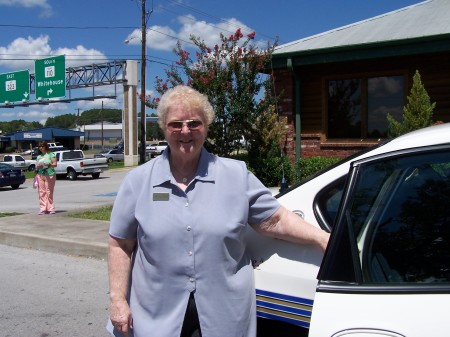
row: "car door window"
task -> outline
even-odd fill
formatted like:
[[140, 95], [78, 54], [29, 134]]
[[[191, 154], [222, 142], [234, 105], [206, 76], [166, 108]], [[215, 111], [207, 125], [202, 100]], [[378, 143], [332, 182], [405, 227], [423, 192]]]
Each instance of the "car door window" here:
[[347, 175], [346, 175], [329, 184], [318, 193], [315, 198], [314, 203], [314, 209], [315, 215], [321, 227], [330, 231], [334, 224], [337, 214], [341, 200], [343, 191], [345, 186]]
[[407, 157], [398, 158], [369, 165], [363, 168], [357, 182], [350, 213], [351, 222], [359, 247], [364, 283], [386, 283], [397, 284], [413, 283], [417, 284], [450, 283], [450, 152], [416, 153]]

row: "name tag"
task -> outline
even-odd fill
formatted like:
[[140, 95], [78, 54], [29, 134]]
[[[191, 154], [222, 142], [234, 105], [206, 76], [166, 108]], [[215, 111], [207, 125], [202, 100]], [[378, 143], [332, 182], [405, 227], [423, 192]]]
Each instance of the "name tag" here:
[[157, 193], [153, 193], [153, 201], [169, 201], [169, 193], [163, 192], [155, 192]]

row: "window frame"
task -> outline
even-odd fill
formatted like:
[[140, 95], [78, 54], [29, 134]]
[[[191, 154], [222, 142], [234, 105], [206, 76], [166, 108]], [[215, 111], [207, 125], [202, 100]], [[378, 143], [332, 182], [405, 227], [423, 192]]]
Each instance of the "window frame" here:
[[[363, 141], [379, 141], [379, 138], [371, 138], [367, 137], [368, 131], [368, 122], [369, 118], [368, 113], [368, 102], [369, 98], [368, 91], [368, 79], [373, 78], [403, 76], [403, 107], [405, 106], [409, 89], [409, 79], [407, 70], [403, 69], [404, 70], [399, 70], [384, 72], [372, 72], [348, 74], [337, 74], [324, 76], [322, 79], [322, 90], [323, 94], [322, 127], [323, 132], [322, 137], [322, 143], [348, 142]], [[346, 80], [350, 80], [352, 79], [361, 80], [361, 123], [360, 138], [351, 138], [347, 137], [341, 138], [329, 137], [329, 122], [328, 124], [329, 116], [329, 81]]]
[[[440, 151], [445, 150], [450, 152], [450, 144], [446, 144], [396, 151], [386, 154], [382, 154], [362, 159], [352, 163], [344, 191], [338, 216], [336, 220], [336, 225], [332, 232], [331, 238], [323, 260], [321, 266], [318, 276], [319, 282], [318, 287], [318, 291], [340, 293], [372, 293], [376, 294], [401, 293], [421, 293], [425, 294], [430, 293], [436, 294], [443, 293], [447, 294], [450, 293], [450, 283], [372, 283], [364, 281], [363, 270], [363, 266], [361, 262], [359, 248], [357, 242], [357, 238], [353, 232], [353, 228], [347, 221], [349, 207], [353, 199], [350, 195], [354, 192], [355, 186], [361, 165], [368, 162], [414, 155], [421, 152]], [[336, 269], [336, 265], [341, 266]]]

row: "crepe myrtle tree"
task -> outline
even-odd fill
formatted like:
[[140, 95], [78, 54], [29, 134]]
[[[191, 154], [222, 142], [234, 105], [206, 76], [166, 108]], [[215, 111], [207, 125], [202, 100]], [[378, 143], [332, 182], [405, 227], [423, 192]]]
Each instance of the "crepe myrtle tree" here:
[[[210, 150], [219, 155], [228, 156], [241, 146], [239, 141], [243, 135], [251, 145], [251, 140], [255, 138], [253, 134], [255, 130], [253, 126], [260, 115], [274, 105], [277, 98], [272, 95], [272, 77], [266, 72], [270, 67], [271, 58], [275, 45], [267, 44], [267, 49], [261, 49], [254, 43], [255, 33], [244, 36], [239, 28], [235, 33], [227, 37], [220, 33], [220, 43], [210, 47], [201, 38], [191, 35], [190, 39], [198, 49], [193, 59], [190, 52], [183, 49], [179, 41], [174, 51], [179, 60], [166, 71], [166, 80], [157, 76], [155, 89], [161, 95], [170, 88], [180, 84], [191, 86], [208, 97], [216, 113], [216, 117], [209, 130]], [[160, 98], [147, 96], [146, 101], [149, 107], [156, 108]]]

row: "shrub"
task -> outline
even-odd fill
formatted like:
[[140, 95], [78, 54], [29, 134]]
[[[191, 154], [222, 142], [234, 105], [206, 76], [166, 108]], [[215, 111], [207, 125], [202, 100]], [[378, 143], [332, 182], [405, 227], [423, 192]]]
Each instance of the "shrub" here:
[[251, 155], [249, 152], [248, 163], [249, 169], [261, 180], [264, 185], [269, 187], [273, 186], [277, 186], [281, 184], [283, 177], [287, 180], [288, 184], [293, 183], [295, 176], [293, 172], [292, 165], [287, 156], [281, 154], [277, 143], [273, 143], [266, 155], [255, 156], [255, 152]]
[[403, 110], [402, 121], [397, 121], [388, 113], [387, 118], [389, 124], [388, 129], [388, 136], [392, 138], [399, 136], [408, 132], [433, 125], [433, 111], [437, 103], [432, 103], [428, 94], [421, 80], [421, 76], [417, 70], [413, 78], [413, 83], [410, 94], [407, 98], [408, 103]]
[[342, 159], [338, 157], [327, 157], [315, 156], [308, 158], [301, 158], [296, 162], [295, 167], [296, 177], [296, 181], [301, 181], [306, 178], [316, 173], [321, 170], [327, 168]]

